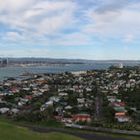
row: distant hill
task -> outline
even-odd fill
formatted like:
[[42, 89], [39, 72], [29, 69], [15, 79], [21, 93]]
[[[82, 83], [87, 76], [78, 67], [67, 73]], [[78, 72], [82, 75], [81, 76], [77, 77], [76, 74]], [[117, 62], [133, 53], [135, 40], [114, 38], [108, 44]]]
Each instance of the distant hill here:
[[[38, 63], [42, 63], [55, 64], [85, 64], [85, 63], [91, 64], [95, 63], [93, 64], [100, 63], [109, 63], [114, 64], [118, 63], [129, 64], [140, 64], [140, 60], [94, 60], [78, 59], [63, 59], [47, 58], [35, 58], [31, 57], [33, 58], [8, 58], [8, 62], [11, 63], [36, 63], [34, 62]], [[0, 58], [3, 59], [5, 58]]]

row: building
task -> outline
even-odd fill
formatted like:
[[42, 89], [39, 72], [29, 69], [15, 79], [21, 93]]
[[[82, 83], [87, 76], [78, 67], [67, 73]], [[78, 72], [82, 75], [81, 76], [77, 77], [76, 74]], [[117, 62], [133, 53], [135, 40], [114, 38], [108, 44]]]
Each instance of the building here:
[[77, 115], [73, 115], [73, 121], [76, 122], [91, 122], [91, 116], [88, 114], [75, 114]]

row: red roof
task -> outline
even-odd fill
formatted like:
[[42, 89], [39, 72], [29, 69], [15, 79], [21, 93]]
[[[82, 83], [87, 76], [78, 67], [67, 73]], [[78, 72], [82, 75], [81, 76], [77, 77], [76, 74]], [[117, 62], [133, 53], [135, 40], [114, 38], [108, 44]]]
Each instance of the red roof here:
[[114, 116], [125, 116], [126, 115], [125, 112], [119, 112], [114, 114], [116, 115]]
[[77, 115], [73, 115], [73, 119], [75, 120], [80, 119], [78, 120], [82, 120], [85, 119], [83, 120], [91, 119], [91, 116], [88, 114], [75, 114]]
[[125, 103], [123, 102], [113, 102], [112, 105], [115, 106], [119, 106], [124, 107], [125, 105]]
[[31, 100], [33, 97], [31, 95], [27, 95], [26, 97], [25, 95], [25, 98]]

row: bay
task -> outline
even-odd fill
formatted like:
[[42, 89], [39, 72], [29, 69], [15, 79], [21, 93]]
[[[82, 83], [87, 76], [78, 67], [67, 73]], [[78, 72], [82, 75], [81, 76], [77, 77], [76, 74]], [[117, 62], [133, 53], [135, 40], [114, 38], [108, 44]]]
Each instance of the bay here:
[[19, 67], [15, 66], [3, 67], [0, 68], [0, 81], [1, 81], [7, 78], [8, 77], [17, 77], [23, 74], [24, 73], [33, 73], [37, 74], [46, 73], [60, 73], [64, 72], [81, 71], [91, 70], [100, 69], [106, 69], [110, 67], [110, 66], [114, 64], [112, 63], [97, 63], [93, 64], [94, 63], [90, 64], [73, 64], [61, 65], [57, 65], [41, 66], [35, 66]]

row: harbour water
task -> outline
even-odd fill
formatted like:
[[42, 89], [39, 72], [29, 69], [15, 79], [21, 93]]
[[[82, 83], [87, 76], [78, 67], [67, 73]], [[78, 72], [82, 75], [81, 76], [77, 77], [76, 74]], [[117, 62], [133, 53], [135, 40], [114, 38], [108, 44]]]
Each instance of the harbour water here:
[[94, 64], [77, 64], [61, 65], [57, 65], [43, 66], [21, 67], [9, 66], [11, 67], [4, 67], [0, 68], [0, 81], [4, 80], [7, 77], [18, 77], [18, 76], [28, 72], [31, 73], [59, 73], [63, 72], [80, 71], [92, 70], [99, 69], [106, 69], [110, 67], [110, 66], [114, 64], [110, 63], [96, 63]]
[[26, 72], [33, 73], [57, 73], [74, 71], [83, 71], [88, 70], [101, 69], [105, 69], [109, 67], [111, 65], [101, 64], [103, 65], [97, 64], [71, 64], [67, 65], [55, 65], [45, 66], [41, 66], [25, 67], [16, 67], [12, 66], [8, 67], [4, 67], [0, 68], [0, 80], [2, 80], [6, 78], [7, 77], [16, 77], [24, 73], [28, 73]]

